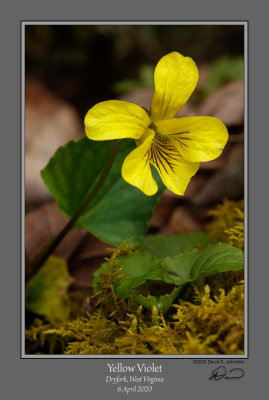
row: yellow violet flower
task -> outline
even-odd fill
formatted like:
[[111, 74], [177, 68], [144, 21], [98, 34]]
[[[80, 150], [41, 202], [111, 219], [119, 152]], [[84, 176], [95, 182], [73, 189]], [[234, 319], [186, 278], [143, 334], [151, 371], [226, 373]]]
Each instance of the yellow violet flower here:
[[88, 111], [85, 118], [85, 130], [88, 137], [93, 140], [107, 140], [127, 138], [132, 138], [136, 140], [137, 148], [130, 153], [125, 159], [122, 166], [122, 175], [125, 181], [138, 188], [148, 196], [153, 195], [157, 192], [158, 187], [152, 175], [150, 165], [153, 164], [158, 171], [163, 182], [168, 189], [179, 195], [183, 195], [191, 178], [198, 170], [200, 161], [205, 162], [217, 158], [221, 153], [228, 139], [228, 133], [224, 124], [218, 119], [214, 117], [196, 117], [174, 118], [190, 97], [196, 86], [199, 76], [196, 64], [190, 57], [185, 57], [177, 52], [173, 52], [161, 58], [156, 67], [154, 75], [155, 90], [149, 115], [143, 108], [130, 102], [115, 100], [105, 101], [97, 104]]

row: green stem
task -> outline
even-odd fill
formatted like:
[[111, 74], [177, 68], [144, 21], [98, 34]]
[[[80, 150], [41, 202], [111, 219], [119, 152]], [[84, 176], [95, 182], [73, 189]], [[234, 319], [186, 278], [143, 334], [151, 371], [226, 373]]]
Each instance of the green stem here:
[[80, 207], [62, 230], [47, 244], [35, 258], [32, 262], [27, 269], [26, 276], [26, 282], [34, 275], [35, 275], [44, 263], [58, 246], [64, 238], [68, 232], [72, 229], [74, 225], [80, 216], [97, 194], [101, 188], [105, 181], [109, 173], [115, 159], [119, 144], [120, 140], [115, 140], [110, 156], [98, 181], [93, 189], [89, 195], [85, 200]]

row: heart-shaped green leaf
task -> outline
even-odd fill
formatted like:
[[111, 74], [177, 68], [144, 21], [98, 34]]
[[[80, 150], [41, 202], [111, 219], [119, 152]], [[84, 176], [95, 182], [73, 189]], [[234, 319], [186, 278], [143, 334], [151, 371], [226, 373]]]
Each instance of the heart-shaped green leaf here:
[[167, 257], [162, 262], [162, 266], [167, 272], [164, 279], [166, 283], [172, 283], [178, 285], [183, 285], [189, 282], [192, 282], [198, 279], [212, 274], [230, 271], [236, 271], [244, 268], [244, 255], [241, 250], [230, 245], [222, 243], [218, 243], [208, 247], [203, 250], [194, 250], [185, 254], [180, 254], [174, 257]]
[[[146, 231], [156, 205], [165, 188], [156, 170], [153, 170], [153, 175], [159, 186], [159, 192], [153, 196], [146, 196], [138, 189], [125, 182], [121, 176], [121, 169], [124, 158], [136, 147], [134, 140], [125, 140], [120, 143], [117, 155], [110, 172], [104, 184], [101, 189], [77, 222], [76, 227], [84, 228], [105, 242], [115, 245], [119, 245], [127, 239], [133, 238], [133, 243], [139, 242]], [[85, 137], [80, 140], [70, 142], [57, 150], [55, 154], [41, 173], [43, 180], [58, 203], [60, 210], [71, 218], [92, 190], [101, 175], [113, 145], [111, 141], [104, 142], [92, 141]]]
[[[230, 245], [222, 243], [218, 243], [206, 246], [209, 239], [203, 236], [204, 241], [200, 240], [206, 248], [202, 249], [193, 249], [189, 251], [182, 252], [174, 257], [158, 258], [147, 252], [137, 251], [127, 255], [118, 257], [116, 268], [120, 267], [119, 275], [121, 276], [120, 281], [114, 285], [115, 292], [122, 300], [131, 295], [133, 289], [151, 280], [160, 281], [178, 286], [170, 293], [165, 294], [161, 296], [145, 296], [140, 293], [136, 296], [136, 301], [145, 307], [151, 309], [155, 304], [161, 312], [165, 313], [173, 303], [180, 292], [183, 285], [213, 274], [243, 269], [244, 265], [244, 255], [241, 250]], [[107, 261], [98, 270], [94, 272], [93, 288], [95, 294], [101, 290], [98, 281], [108, 276], [109, 265]], [[191, 242], [187, 239], [185, 243], [189, 246]], [[166, 247], [162, 254], [168, 249]], [[181, 249], [185, 248], [186, 248], [182, 245]]]
[[216, 243], [216, 239], [207, 235], [201, 232], [199, 233], [192, 233], [181, 235], [177, 235], [167, 236], [158, 234], [156, 235], [148, 235], [144, 237], [138, 247], [139, 250], [148, 252], [159, 258], [168, 257], [168, 256], [172, 257], [177, 255], [182, 252], [189, 251], [198, 248], [203, 249], [209, 245]]

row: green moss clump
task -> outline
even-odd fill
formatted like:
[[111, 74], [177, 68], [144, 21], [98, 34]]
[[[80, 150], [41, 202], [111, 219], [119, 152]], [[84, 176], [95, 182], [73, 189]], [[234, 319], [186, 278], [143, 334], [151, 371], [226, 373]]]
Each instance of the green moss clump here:
[[154, 307], [150, 316], [140, 305], [134, 313], [128, 314], [124, 320], [117, 318], [113, 320], [108, 318], [101, 308], [96, 312], [57, 327], [39, 321], [27, 331], [28, 340], [45, 340], [54, 337], [54, 344], [60, 339], [64, 345], [64, 354], [187, 354], [244, 354], [244, 287], [242, 282], [236, 285], [226, 294], [221, 288], [218, 295], [212, 298], [209, 286], [205, 285], [202, 290], [195, 289], [195, 298], [192, 303], [181, 299], [180, 304], [175, 305], [176, 313], [166, 317], [159, 315], [156, 307]]
[[[137, 294], [134, 289], [131, 296], [126, 299], [120, 299], [114, 289], [124, 278], [123, 272], [117, 261], [119, 255], [126, 254], [134, 250], [127, 242], [118, 248], [113, 250], [112, 256], [106, 260], [108, 264], [108, 271], [100, 273], [99, 286], [91, 302], [91, 312], [81, 316], [81, 310], [77, 313], [75, 318], [64, 323], [38, 319], [33, 324], [26, 332], [26, 337], [29, 343], [38, 343], [38, 354], [95, 355], [104, 354], [140, 354], [147, 355], [174, 354], [178, 355], [185, 354], [237, 355], [244, 354], [244, 296], [243, 271], [229, 272], [214, 275], [201, 279], [194, 284], [185, 285], [182, 290], [176, 304], [172, 306], [168, 313], [164, 315], [160, 314], [155, 306], [149, 311], [138, 305], [135, 300]], [[244, 203], [226, 200], [209, 214], [214, 218], [207, 226], [207, 231], [218, 239], [222, 241], [243, 249], [244, 237]]]
[[230, 244], [243, 250], [244, 246], [244, 200], [238, 201], [238, 202], [225, 199], [222, 204], [218, 205], [216, 209], [209, 211], [208, 215], [213, 217], [213, 220], [207, 225], [206, 229], [208, 233], [215, 237], [219, 240]]
[[185, 338], [182, 345], [182, 354], [244, 354], [244, 289], [243, 282], [239, 283], [241, 284], [234, 286], [226, 295], [223, 289], [219, 289], [219, 295], [211, 297], [211, 291], [207, 284], [202, 292], [197, 290], [196, 295], [196, 304], [188, 302], [182, 302], [180, 306], [177, 306], [177, 310], [176, 318], [180, 324], [184, 324], [185, 329]]
[[[117, 314], [122, 317], [128, 312], [130, 312], [130, 304], [132, 304], [134, 300], [135, 294], [134, 290], [132, 295], [127, 302], [117, 296], [115, 292], [115, 287], [121, 283], [125, 275], [122, 268], [119, 264], [118, 256], [128, 254], [134, 251], [135, 247], [131, 246], [129, 241], [124, 242], [118, 247], [109, 249], [112, 253], [111, 257], [104, 259], [108, 264], [108, 272], [101, 272], [100, 276], [98, 280], [98, 288], [101, 289], [97, 291], [93, 297], [95, 302], [95, 306], [101, 306], [106, 309], [107, 314], [111, 315]], [[94, 289], [96, 290], [96, 286]]]

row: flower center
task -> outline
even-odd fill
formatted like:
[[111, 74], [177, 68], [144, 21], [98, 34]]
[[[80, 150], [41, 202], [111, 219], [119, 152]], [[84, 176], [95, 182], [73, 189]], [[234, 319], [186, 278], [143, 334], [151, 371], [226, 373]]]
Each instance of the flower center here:
[[158, 127], [152, 122], [150, 126], [151, 129], [153, 129], [157, 137], [159, 137], [161, 139], [167, 139], [168, 135], [165, 133], [160, 131]]

